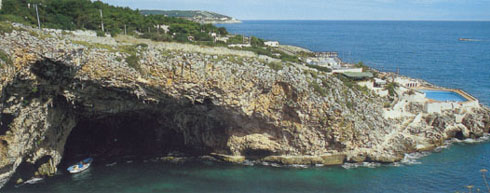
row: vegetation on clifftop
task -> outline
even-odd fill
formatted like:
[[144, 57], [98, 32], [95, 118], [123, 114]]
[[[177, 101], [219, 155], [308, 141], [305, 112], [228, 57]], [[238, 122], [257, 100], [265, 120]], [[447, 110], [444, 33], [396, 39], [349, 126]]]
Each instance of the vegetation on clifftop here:
[[[125, 27], [128, 34], [145, 33], [145, 37], [154, 37], [158, 40], [163, 40], [168, 41], [173, 40], [177, 41], [179, 40], [186, 41], [188, 36], [197, 36], [203, 39], [210, 39], [209, 32], [226, 32], [226, 29], [218, 29], [215, 25], [205, 24], [205, 25], [179, 18], [172, 17], [168, 17], [161, 15], [151, 15], [145, 16], [140, 14], [139, 10], [114, 6], [99, 1], [81, 0], [4, 0], [2, 8], [0, 11], [0, 20], [5, 20], [27, 24], [37, 25], [37, 21], [35, 5], [38, 5], [39, 16], [42, 27], [69, 30], [85, 29], [99, 31], [99, 35], [106, 33], [113, 35], [124, 33]], [[159, 27], [163, 25], [168, 26], [168, 37], [164, 38], [158, 37], [154, 34], [167, 34]], [[102, 33], [102, 19], [104, 24], [104, 33]], [[101, 20], [100, 10], [104, 14]]]

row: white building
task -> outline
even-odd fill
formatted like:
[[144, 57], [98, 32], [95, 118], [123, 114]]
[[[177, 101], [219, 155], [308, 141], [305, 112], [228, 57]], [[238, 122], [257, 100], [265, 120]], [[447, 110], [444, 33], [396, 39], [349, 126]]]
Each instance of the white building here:
[[347, 73], [351, 72], [355, 73], [359, 73], [363, 72], [363, 69], [361, 68], [351, 68], [346, 67], [342, 68], [336, 68], [332, 69], [332, 73], [344, 73], [348, 72]]
[[387, 81], [377, 78], [374, 78], [373, 86], [379, 88], [385, 87], [383, 86], [387, 84]]
[[278, 47], [279, 46], [279, 42], [277, 41], [268, 41], [264, 42], [264, 45], [270, 47]]
[[229, 45], [228, 46], [228, 47], [233, 48], [238, 48], [236, 47], [240, 48], [247, 47], [251, 47], [251, 45], [249, 44], [231, 44]]
[[217, 41], [221, 41], [226, 43], [229, 39], [229, 37], [216, 37], [215, 40]]
[[407, 88], [412, 88], [421, 86], [420, 82], [417, 80], [409, 78], [403, 77], [396, 77], [395, 80], [398, 84], [403, 86]]

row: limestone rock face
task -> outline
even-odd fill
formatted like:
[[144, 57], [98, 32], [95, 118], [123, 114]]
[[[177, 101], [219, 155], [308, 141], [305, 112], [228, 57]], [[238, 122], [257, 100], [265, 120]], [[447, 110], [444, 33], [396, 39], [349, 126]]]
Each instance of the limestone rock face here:
[[[43, 32], [36, 35], [27, 27], [19, 26], [22, 30], [0, 35], [0, 50], [10, 54], [13, 65], [2, 65], [0, 87], [0, 186], [7, 182], [22, 164], [30, 164], [39, 175], [53, 175], [64, 154], [69, 153], [64, 149], [70, 134], [84, 128], [79, 126], [92, 123], [124, 125], [143, 119], [144, 128], [134, 129], [135, 136], [148, 132], [148, 143], [151, 151], [157, 151], [176, 144], [202, 154], [216, 154], [226, 160], [240, 162], [246, 159], [253, 159], [288, 164], [322, 164], [327, 165], [367, 161], [390, 162], [401, 160], [405, 153], [422, 150], [439, 145], [446, 139], [459, 136], [468, 137], [479, 137], [489, 132], [490, 121], [488, 109], [482, 107], [459, 113], [464, 117], [459, 124], [450, 111], [440, 114], [425, 114], [421, 112], [419, 118], [386, 119], [383, 115], [383, 106], [389, 99], [348, 86], [334, 76], [316, 71], [298, 64], [282, 63], [280, 69], [269, 67], [271, 62], [277, 64], [276, 60], [255, 56], [251, 53], [231, 50], [217, 51], [213, 48], [167, 43], [155, 43], [143, 40], [120, 41], [109, 45], [87, 37], [85, 42], [80, 42], [81, 37]], [[132, 55], [137, 56], [137, 63], [126, 59]], [[113, 127], [111, 132], [117, 133], [119, 127]], [[116, 42], [108, 37], [107, 42]]]

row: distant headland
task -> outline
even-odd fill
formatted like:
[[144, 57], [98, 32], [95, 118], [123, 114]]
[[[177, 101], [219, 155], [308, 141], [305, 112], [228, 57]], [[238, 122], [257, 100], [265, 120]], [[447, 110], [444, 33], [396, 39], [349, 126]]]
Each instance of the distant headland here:
[[200, 23], [212, 24], [223, 23], [241, 23], [241, 21], [229, 16], [224, 15], [208, 11], [194, 10], [141, 10], [140, 12], [145, 15], [164, 15], [170, 17], [176, 17], [185, 19]]

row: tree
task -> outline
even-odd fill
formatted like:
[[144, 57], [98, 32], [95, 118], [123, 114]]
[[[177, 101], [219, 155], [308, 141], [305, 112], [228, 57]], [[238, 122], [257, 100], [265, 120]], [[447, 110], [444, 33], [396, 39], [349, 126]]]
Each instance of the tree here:
[[261, 39], [253, 36], [252, 35], [250, 44], [254, 47], [263, 47], [264, 45], [264, 41]]
[[[129, 8], [118, 7], [107, 4], [100, 1], [82, 0], [2, 0], [3, 6], [0, 12], [0, 20], [8, 20], [16, 22], [37, 25], [37, 21], [36, 12], [32, 5], [39, 4], [39, 13], [42, 25], [46, 27], [70, 30], [82, 29], [95, 30], [100, 30], [101, 26], [100, 9], [103, 13], [103, 20], [106, 32], [109, 32], [114, 35], [124, 32], [125, 25], [128, 33], [130, 33], [136, 30], [143, 33], [154, 32], [158, 32], [158, 25], [169, 25], [171, 33], [176, 33], [179, 41], [187, 41], [187, 37], [191, 35], [203, 40], [209, 41], [208, 33], [219, 31], [216, 26], [209, 24], [202, 25], [185, 19], [168, 17], [161, 15], [152, 15], [146, 16], [141, 14], [139, 10], [133, 10]], [[156, 39], [166, 39], [171, 36], [160, 36], [148, 35]], [[219, 29], [220, 32], [226, 32], [226, 29]]]
[[226, 28], [222, 27], [220, 27], [217, 29], [219, 34], [223, 36], [228, 35], [228, 30], [227, 32]]

